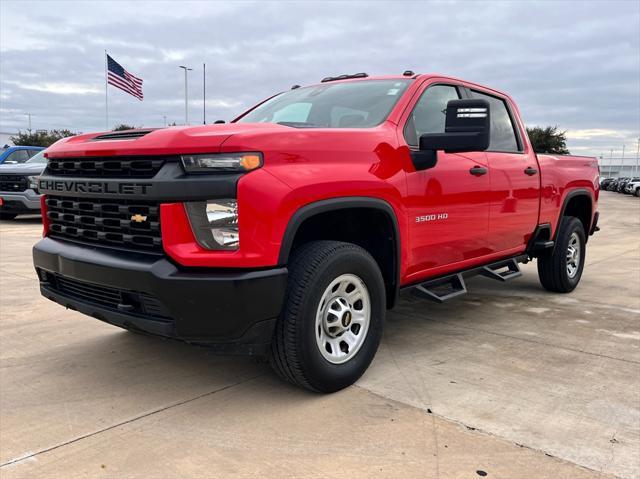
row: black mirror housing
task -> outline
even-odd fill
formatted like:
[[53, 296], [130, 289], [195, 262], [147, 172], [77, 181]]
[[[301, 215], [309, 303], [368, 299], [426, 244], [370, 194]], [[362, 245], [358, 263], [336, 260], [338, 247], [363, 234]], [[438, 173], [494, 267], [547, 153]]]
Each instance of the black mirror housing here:
[[421, 136], [419, 142], [419, 150], [424, 151], [434, 151], [443, 150], [448, 153], [475, 151], [484, 151], [488, 149], [490, 141], [490, 106], [486, 100], [478, 99], [465, 99], [448, 101], [446, 113], [445, 133], [429, 133]]

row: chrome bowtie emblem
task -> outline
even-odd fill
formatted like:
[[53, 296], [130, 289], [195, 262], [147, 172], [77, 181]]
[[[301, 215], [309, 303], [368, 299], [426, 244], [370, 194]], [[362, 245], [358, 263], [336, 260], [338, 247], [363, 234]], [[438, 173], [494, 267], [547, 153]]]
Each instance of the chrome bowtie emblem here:
[[139, 214], [136, 214], [130, 217], [132, 222], [141, 223], [146, 221], [147, 220], [147, 216]]

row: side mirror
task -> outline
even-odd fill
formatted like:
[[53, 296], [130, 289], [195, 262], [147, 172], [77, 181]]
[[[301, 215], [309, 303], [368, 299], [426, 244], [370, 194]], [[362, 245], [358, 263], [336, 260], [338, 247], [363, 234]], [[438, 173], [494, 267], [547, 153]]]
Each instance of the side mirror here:
[[476, 151], [484, 151], [489, 147], [490, 137], [490, 106], [486, 100], [478, 99], [467, 99], [463, 100], [452, 100], [448, 102], [446, 112], [445, 133], [428, 133], [421, 136], [419, 140], [419, 152], [414, 153], [414, 163], [417, 169], [425, 169], [434, 167], [437, 162], [437, 150], [443, 150], [448, 153]]

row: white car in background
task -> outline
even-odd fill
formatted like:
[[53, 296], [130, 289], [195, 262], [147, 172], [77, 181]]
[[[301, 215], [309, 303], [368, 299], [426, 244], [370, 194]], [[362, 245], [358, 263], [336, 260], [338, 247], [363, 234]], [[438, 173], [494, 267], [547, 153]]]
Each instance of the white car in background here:
[[634, 178], [626, 184], [625, 189], [625, 193], [630, 194], [632, 194], [638, 197], [640, 197], [640, 178], [635, 177], [637, 178]]

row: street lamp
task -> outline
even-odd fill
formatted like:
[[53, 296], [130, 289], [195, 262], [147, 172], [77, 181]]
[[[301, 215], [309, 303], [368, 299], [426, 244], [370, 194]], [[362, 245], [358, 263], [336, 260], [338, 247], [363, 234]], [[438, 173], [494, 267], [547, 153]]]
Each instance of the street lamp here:
[[188, 112], [188, 90], [187, 73], [188, 71], [192, 71], [194, 69], [184, 66], [180, 66], [178, 67], [184, 69], [185, 87], [185, 125], [189, 125]]

